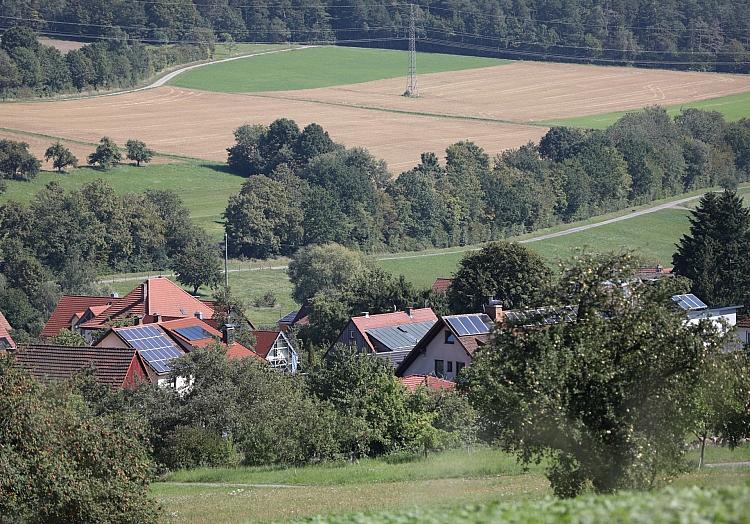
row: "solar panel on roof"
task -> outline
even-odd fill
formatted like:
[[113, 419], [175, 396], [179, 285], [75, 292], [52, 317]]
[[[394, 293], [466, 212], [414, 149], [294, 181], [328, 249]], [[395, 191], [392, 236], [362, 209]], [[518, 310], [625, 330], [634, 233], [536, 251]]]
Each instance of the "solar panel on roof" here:
[[190, 327], [176, 328], [174, 331], [191, 341], [196, 340], [211, 338], [213, 336], [209, 332], [200, 326], [188, 326]]
[[707, 309], [708, 306], [694, 295], [692, 294], [682, 294], [673, 296], [672, 299], [675, 303], [683, 309], [687, 311], [693, 311], [698, 310]]
[[139, 353], [154, 370], [160, 374], [170, 371], [169, 361], [180, 357], [184, 354], [169, 337], [157, 326], [147, 325], [118, 330], [118, 334], [129, 343], [130, 346], [139, 351]]
[[489, 333], [490, 329], [485, 320], [486, 315], [482, 314], [471, 314], [469, 315], [458, 315], [445, 318], [445, 319], [458, 336], [485, 334]]

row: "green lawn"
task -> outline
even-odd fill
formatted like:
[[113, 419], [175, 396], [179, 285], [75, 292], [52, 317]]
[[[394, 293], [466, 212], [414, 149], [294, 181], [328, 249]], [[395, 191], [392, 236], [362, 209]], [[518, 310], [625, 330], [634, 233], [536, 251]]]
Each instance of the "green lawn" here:
[[123, 164], [106, 172], [88, 167], [76, 169], [67, 174], [47, 171], [41, 172], [32, 182], [8, 181], [7, 191], [0, 196], [0, 202], [15, 200], [26, 203], [32, 200], [37, 191], [51, 181], [57, 181], [67, 190], [73, 189], [99, 178], [106, 180], [118, 193], [139, 192], [149, 189], [173, 190], [178, 193], [190, 211], [192, 219], [217, 239], [223, 237], [223, 226], [220, 221], [230, 195], [238, 192], [245, 179], [227, 172], [225, 164], [198, 160], [164, 164], [154, 164], [138, 168], [132, 165]]
[[[408, 53], [403, 51], [325, 46], [260, 56], [202, 67], [183, 73], [169, 83], [175, 86], [221, 92], [255, 92], [305, 89], [357, 83], [404, 76], [408, 68]], [[417, 59], [420, 74], [470, 69], [500, 65], [509, 61], [487, 58], [427, 53], [419, 53]]]
[[[203, 469], [176, 472], [152, 485], [151, 492], [161, 505], [170, 522], [269, 522], [312, 517], [316, 515], [337, 516], [344, 522], [364, 522], [351, 518], [350, 513], [366, 511], [451, 512], [464, 505], [505, 502], [516, 503], [543, 499], [551, 494], [541, 466], [534, 466], [524, 473], [513, 457], [500, 451], [484, 448], [478, 448], [472, 451], [456, 450], [403, 460], [366, 459], [354, 464], [338, 463], [287, 469], [254, 467]], [[676, 479], [673, 484], [681, 489], [693, 486], [708, 487], [745, 484], [750, 480], [750, 469], [725, 468], [690, 472]], [[750, 448], [746, 446], [737, 450], [713, 449], [707, 456], [720, 456], [728, 461], [744, 460]], [[420, 522], [414, 518], [397, 522]], [[456, 522], [463, 519], [456, 517], [445, 522]]]
[[[681, 109], [694, 108], [721, 112], [727, 120], [732, 121], [750, 117], [750, 92], [743, 93], [667, 107], [667, 111], [670, 115], [674, 116], [680, 113]], [[625, 114], [632, 111], [622, 111], [593, 115], [534, 122], [546, 126], [567, 126], [599, 129], [603, 129], [613, 124]]]

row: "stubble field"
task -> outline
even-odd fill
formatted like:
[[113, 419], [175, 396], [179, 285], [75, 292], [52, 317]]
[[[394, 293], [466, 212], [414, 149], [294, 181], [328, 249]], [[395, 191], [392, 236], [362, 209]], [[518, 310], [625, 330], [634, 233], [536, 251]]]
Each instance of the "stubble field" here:
[[[633, 109], [655, 104], [672, 106], [750, 91], [750, 76], [524, 62], [477, 62], [475, 58], [437, 55], [429, 59], [431, 73], [419, 76], [420, 99], [403, 98], [404, 77], [392, 77], [407, 64], [405, 53], [329, 47], [305, 49], [202, 67], [172, 80], [183, 87], [169, 86], [111, 96], [76, 100], [0, 104], [0, 121], [6, 130], [37, 133], [92, 143], [105, 134], [122, 143], [130, 138], [143, 139], [157, 152], [223, 162], [235, 128], [246, 123], [268, 123], [279, 117], [293, 118], [302, 126], [315, 121], [326, 128], [334, 139], [350, 146], [361, 146], [387, 161], [395, 175], [417, 163], [422, 151], [442, 152], [450, 144], [460, 140], [473, 140], [492, 154], [539, 139], [546, 131], [543, 121]], [[353, 61], [361, 53], [361, 64], [349, 74], [338, 66], [338, 57]], [[304, 79], [308, 70], [311, 77], [301, 85], [284, 79]], [[371, 82], [366, 79], [392, 76]], [[217, 82], [206, 81], [214, 74]]]

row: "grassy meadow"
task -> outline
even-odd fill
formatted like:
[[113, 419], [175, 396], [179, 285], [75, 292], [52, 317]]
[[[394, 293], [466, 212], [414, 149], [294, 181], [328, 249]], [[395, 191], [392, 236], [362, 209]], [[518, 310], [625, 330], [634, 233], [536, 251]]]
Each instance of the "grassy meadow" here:
[[33, 199], [36, 193], [51, 181], [55, 181], [68, 191], [98, 179], [103, 179], [119, 193], [140, 192], [150, 189], [176, 191], [189, 209], [193, 220], [218, 240], [223, 238], [223, 228], [221, 215], [226, 208], [229, 196], [238, 192], [245, 179], [229, 172], [224, 164], [216, 162], [187, 160], [173, 163], [157, 163], [140, 167], [128, 164], [122, 164], [108, 171], [104, 171], [89, 167], [74, 169], [67, 173], [59, 173], [51, 171], [43, 171], [31, 182], [8, 180], [7, 191], [0, 196], [0, 203], [11, 200], [27, 203]]
[[[668, 113], [672, 116], [678, 115], [682, 109], [694, 108], [709, 111], [719, 111], [729, 122], [750, 117], [750, 92], [726, 96], [666, 107]], [[632, 111], [621, 111], [616, 112], [542, 121], [534, 123], [547, 126], [566, 126], [599, 129], [604, 129], [613, 124], [624, 115]]]
[[[455, 450], [421, 457], [405, 456], [365, 459], [353, 464], [345, 462], [295, 468], [250, 467], [202, 469], [173, 472], [151, 486], [151, 492], [161, 505], [169, 522], [269, 522], [308, 518], [320, 515], [342, 522], [369, 522], [351, 515], [356, 512], [397, 512], [397, 519], [389, 522], [421, 522], [415, 517], [423, 512], [453, 515], [468, 504], [522, 504], [547, 499], [551, 492], [541, 466], [533, 466], [526, 472], [509, 454], [486, 448]], [[678, 488], [729, 486], [747, 484], [750, 479], [750, 469], [713, 468], [685, 473], [672, 484]], [[750, 445], [735, 449], [708, 447], [706, 455], [709, 464], [720, 456], [725, 463], [745, 460], [750, 454]], [[688, 460], [693, 461], [695, 453], [691, 451]], [[458, 522], [461, 518], [442, 522]]]
[[[255, 92], [306, 89], [358, 83], [404, 76], [408, 66], [408, 55], [406, 51], [328, 46], [322, 46], [254, 57], [250, 60], [239, 60], [202, 67], [184, 73], [170, 81], [170, 85], [186, 88], [223, 92]], [[500, 65], [509, 61], [497, 59], [428, 53], [419, 53], [418, 61], [421, 74], [470, 69]]]

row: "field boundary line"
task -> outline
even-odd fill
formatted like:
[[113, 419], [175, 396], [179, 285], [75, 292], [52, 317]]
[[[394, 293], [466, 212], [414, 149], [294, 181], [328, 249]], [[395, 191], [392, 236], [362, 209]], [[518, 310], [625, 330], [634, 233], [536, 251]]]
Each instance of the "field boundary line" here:
[[167, 484], [181, 486], [217, 487], [246, 488], [291, 489], [300, 488], [309, 487], [304, 485], [278, 484], [258, 484], [238, 483], [216, 482], [191, 482], [169, 481], [156, 481], [160, 484]]
[[540, 123], [500, 119], [468, 115], [456, 115], [441, 113], [436, 113], [421, 111], [411, 111], [403, 109], [398, 109], [341, 102], [326, 101], [312, 98], [298, 98], [287, 96], [282, 96], [263, 93], [231, 93], [251, 97], [265, 98], [295, 102], [304, 102], [336, 107], [384, 112], [389, 113], [423, 117], [468, 121], [495, 124], [540, 127], [549, 128], [550, 126]]

